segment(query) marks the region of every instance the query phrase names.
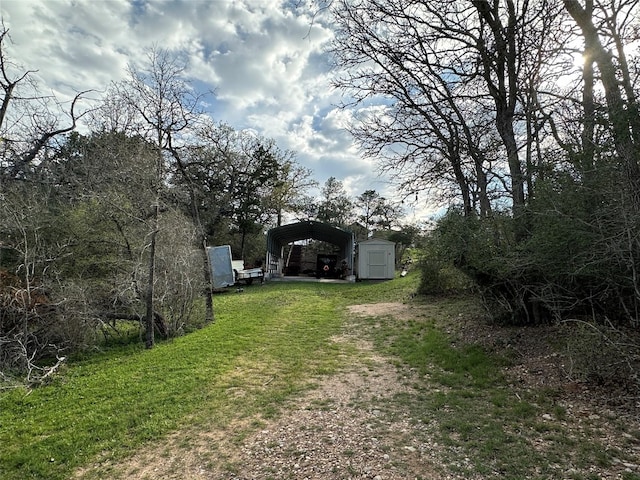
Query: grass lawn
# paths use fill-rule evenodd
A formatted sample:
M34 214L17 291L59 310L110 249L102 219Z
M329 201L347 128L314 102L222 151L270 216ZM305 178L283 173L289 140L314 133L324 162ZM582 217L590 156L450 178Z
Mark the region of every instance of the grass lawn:
M115 347L71 361L51 384L33 390L19 389L0 391L0 479L67 479L84 466L99 463L102 469L96 473L90 471L82 478L109 478L109 469L146 444L160 442L172 432L224 427L243 418L250 428L261 428L251 421L276 417L302 392L313 386L319 375L337 373L357 350L345 342L333 342L332 338L353 328L372 341L378 351L395 359L414 393L397 396L389 409L408 413L419 426L418 434L438 443L443 475L455 475L459 478L551 478L592 479L604 477L592 472L615 471L609 478L640 480L634 468L622 469L620 465L639 464L640 430L605 413L582 420L577 428L557 392L538 388L514 386L503 373L508 360L473 345L464 345L447 333L450 326L478 315L479 307L473 298L410 299L419 282L416 274L390 281L352 284L306 283L276 283L247 287L241 295L233 291L215 296L216 322L200 330L145 350L139 342ZM408 301L421 304L414 318L348 318L346 305Z
M0 479L66 479L78 468L98 458L116 459L127 455L146 442L157 439L186 424L196 424L204 419L218 421L222 426L232 417L260 414L265 417L275 414L284 400L310 386L314 376L337 369L335 344L329 338L340 331L344 322L343 305L350 303L405 298L415 289L415 278L384 283L332 284L302 283L284 284L275 282L248 288L241 295L231 292L215 296L216 322L203 329L145 350L138 342L72 361L51 384L33 390L17 389L0 391ZM244 395L241 410L231 394L235 388L249 389L249 395Z

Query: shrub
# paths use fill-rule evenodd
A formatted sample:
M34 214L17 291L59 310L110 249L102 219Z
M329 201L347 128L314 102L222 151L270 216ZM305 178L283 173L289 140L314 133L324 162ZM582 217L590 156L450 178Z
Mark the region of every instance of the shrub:
M623 387L632 392L637 393L640 389L640 340L635 332L615 327L609 322L598 323L591 321L572 319L561 322L566 328L571 330L568 334L564 335L567 360L564 365L567 375L571 380L581 382L588 382L605 386Z
M473 284L468 276L455 266L451 259L452 252L455 250L455 245L452 246L448 239L444 239L440 236L444 231L436 231L424 239L418 260L418 267L421 273L421 279L419 287L419 292L423 294L432 294L436 295L451 292L464 290L472 287Z

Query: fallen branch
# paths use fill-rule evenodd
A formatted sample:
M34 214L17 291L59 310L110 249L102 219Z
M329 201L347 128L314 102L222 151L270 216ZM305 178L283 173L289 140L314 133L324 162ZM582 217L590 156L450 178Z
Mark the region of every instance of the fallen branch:
M144 316L140 314L120 312L102 312L98 314L98 316L107 320L121 320L141 322L144 320ZM165 318L159 313L154 311L154 325L159 334L165 338L165 339L169 337L169 331Z
M65 362L67 357L61 357L57 356L57 363L50 367L45 367L42 369L46 372L42 376L37 379L37 383L41 384L48 378L58 371L59 369Z

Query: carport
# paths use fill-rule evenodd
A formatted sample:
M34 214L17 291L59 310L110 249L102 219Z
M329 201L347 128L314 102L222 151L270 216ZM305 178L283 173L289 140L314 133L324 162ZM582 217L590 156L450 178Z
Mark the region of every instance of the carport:
M340 258L346 260L349 271L353 273L354 261L354 246L355 242L353 233L321 222L309 220L273 228L267 232L266 278L279 277L283 275L285 261L284 256L285 247L292 242L310 239L327 242L340 248Z

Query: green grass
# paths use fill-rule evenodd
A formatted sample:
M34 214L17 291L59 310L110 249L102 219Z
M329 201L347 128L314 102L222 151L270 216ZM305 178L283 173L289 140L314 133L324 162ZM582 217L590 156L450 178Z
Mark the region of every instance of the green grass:
M477 346L459 343L453 334L446 334L445 330L456 331L465 315L474 316L480 314L474 300L470 298L432 298L424 306L425 315L403 321L370 319L368 328L378 348L391 356L398 358L407 378L412 378L414 389L419 393L397 395L393 401L404 405L416 423L430 427L419 429L426 443L434 439L444 447L441 460L448 465L449 472L465 477L527 479L567 478L565 471L574 469L587 471L591 465L606 468L611 466L614 458L623 458L626 454L601 441L587 430L567 429L567 409L557 402L557 394L543 389L517 389L509 384L503 373L510 360L487 352ZM571 478L586 479L588 475L573 473ZM629 463L636 463L639 458L630 458ZM551 415L552 421L545 419L544 414Z
M336 345L328 339L341 330L343 318L341 305L358 301L366 302L408 296L414 289L415 281L401 279L395 282L376 282L347 285L305 283L295 284L274 283L246 288L244 294L227 293L215 296L216 323L201 330L146 350L139 344L111 342L112 348L103 353L76 359L70 363L58 380L34 390L17 389L0 392L0 479L65 479L76 469L100 456L109 459L125 457L144 443L157 439L185 425L212 422L222 425L239 415L268 417L277 415L285 401L309 386L314 375L332 373L337 367ZM243 396L240 412L234 399L240 392Z
M415 434L438 441L448 473L477 478L589 478L578 473L562 476L569 467L608 466L615 459L634 461L626 452L601 444L586 428L582 437L566 429L567 412L552 392L540 389L518 390L508 384L502 372L507 361L476 346L459 343L452 335L460 321L478 314L476 299L455 297L432 298L411 318L349 318L344 307L353 304L411 300L420 280L414 274L388 282L364 282L348 285L321 283L270 283L246 288L243 294L227 293L215 296L216 322L200 330L146 350L138 343L113 343L103 352L74 359L51 384L30 391L22 389L0 391L0 479L67 479L82 466L99 465L84 478L107 478L118 474L108 470L141 447L159 441L176 431L183 432L182 449L199 430L222 429L239 420L243 426L231 441L239 442L281 413L321 375L335 373L358 352L349 342L332 342L332 337L352 328L372 339L378 350L394 358L416 392L399 394L390 405L375 405L386 414L397 415L400 408L422 427ZM626 432L631 444L640 438L639 432ZM558 421L548 422L541 417L549 413ZM639 478L630 472L623 477L628 480ZM313 408L331 408L330 403ZM345 458L354 453L344 450Z
M335 346L328 339L340 330L342 318L335 298L314 285L272 285L247 289L243 295L229 294L215 296L216 323L189 335L158 345L153 350L145 350L139 345L128 345L70 363L57 382L29 391L21 389L2 392L0 398L0 479L67 479L72 471L101 455L113 458L125 456L144 443L161 437L187 423L216 422L222 425L236 414L233 397L243 390L242 415L259 414L266 417L276 414L284 401L308 386L312 376L321 373L330 373L337 368Z

